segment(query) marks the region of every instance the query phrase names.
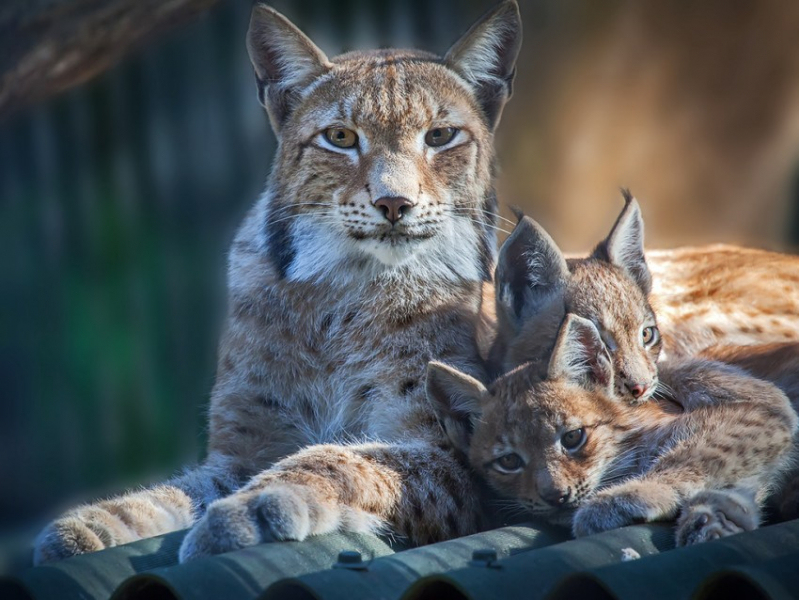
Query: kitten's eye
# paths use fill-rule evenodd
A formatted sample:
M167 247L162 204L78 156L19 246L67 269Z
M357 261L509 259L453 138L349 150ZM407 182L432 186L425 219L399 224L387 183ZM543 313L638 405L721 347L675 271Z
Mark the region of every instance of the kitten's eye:
M514 453L510 453L500 457L494 461L494 464L499 471L509 473L520 471L524 466L524 462L518 454Z
M643 328L642 333L642 341L645 346L649 346L655 344L659 340L660 336L658 328L654 326Z
M358 143L358 135L353 131L345 128L333 127L325 130L324 134L326 139L335 146L341 148L353 148Z
M561 445L567 450L573 451L579 448L585 441L586 437L584 428L574 429L563 434L561 438Z
M440 147L445 145L451 141L459 131L458 129L451 127L446 127L444 128L435 128L428 131L425 137L425 141L428 146L435 147Z

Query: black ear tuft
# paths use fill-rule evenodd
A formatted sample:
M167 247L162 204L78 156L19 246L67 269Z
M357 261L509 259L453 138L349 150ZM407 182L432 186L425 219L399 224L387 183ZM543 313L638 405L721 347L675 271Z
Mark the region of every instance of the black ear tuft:
M652 282L651 275L645 260L644 243L644 224L638 203L627 189L622 188L622 193L625 200L625 205L615 223L608 237L594 249L593 257L606 261L618 267L641 288L647 297L651 291Z
M522 221L525 215L523 211L520 207L513 205L509 207L512 213L513 213L517 220L517 224Z
M498 311L502 310L516 330L525 321L539 313L542 309L564 286L568 276L568 267L563 254L545 230L529 217L521 215L519 222L500 250L495 280Z

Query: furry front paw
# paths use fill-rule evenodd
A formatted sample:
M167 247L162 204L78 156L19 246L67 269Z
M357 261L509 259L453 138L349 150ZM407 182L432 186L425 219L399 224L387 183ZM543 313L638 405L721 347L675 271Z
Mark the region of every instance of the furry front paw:
M692 545L755 529L759 523L759 509L752 498L730 491L715 491L700 494L694 497L684 509L677 523L676 542L678 546Z
M76 555L94 552L102 550L115 544L111 523L103 523L109 516L103 510L87 507L82 509L78 509L51 523L39 534L35 543L33 558L34 565L38 565L68 558Z
M275 485L258 492L243 492L217 501L210 505L206 513L192 529L182 543L179 556L181 562L204 556L219 554L267 542L293 540L302 541L312 532L312 514L305 496L297 486L287 485Z
M633 494L626 493L617 495L599 495L589 501L577 510L572 521L572 530L575 537L582 537L638 523L646 522L648 510L638 497Z

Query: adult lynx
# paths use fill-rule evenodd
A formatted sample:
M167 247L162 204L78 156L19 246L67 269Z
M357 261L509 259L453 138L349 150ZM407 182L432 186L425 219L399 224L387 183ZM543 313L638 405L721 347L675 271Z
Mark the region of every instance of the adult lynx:
M490 280L495 254L493 168L493 133L511 89L515 61L522 39L517 3L506 0L477 22L442 58L421 51L391 50L349 53L330 59L283 16L262 4L254 7L247 42L258 82L258 92L280 143L266 190L239 230L230 253L228 323L220 345L217 378L211 399L208 456L203 465L154 488L71 510L46 528L38 540L35 557L40 562L96 550L192 525L202 517L182 546L181 559L230 550L268 540L295 539L340 528L371 531L385 524L419 544L464 534L478 529L477 496L469 491L469 476L447 445L425 396L423 383L427 361L438 357L481 379L485 376L474 338L483 281ZM363 440L363 444L323 445L347 440Z

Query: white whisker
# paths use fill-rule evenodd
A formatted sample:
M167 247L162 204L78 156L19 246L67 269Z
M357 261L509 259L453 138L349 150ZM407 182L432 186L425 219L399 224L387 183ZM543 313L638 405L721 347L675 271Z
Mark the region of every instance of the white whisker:
M475 224L480 226L489 228L503 233L509 236L511 232L497 225L495 225L485 222L483 222L470 215L468 211L465 210L461 211L450 208L451 216L466 218Z

